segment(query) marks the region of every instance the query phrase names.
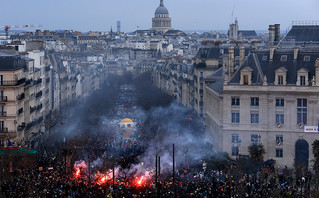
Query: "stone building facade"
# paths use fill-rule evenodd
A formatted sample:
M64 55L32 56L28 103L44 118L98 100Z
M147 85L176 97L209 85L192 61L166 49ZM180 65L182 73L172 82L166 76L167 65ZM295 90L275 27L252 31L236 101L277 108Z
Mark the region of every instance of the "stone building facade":
M236 157L240 155L248 155L248 146L252 143L262 143L266 151L265 159L275 159L278 165L292 167L295 162L310 165L313 158L311 143L318 138L319 102L319 47L285 48L281 48L271 47L270 49L258 50L252 51L241 66L237 69L229 80L225 76L229 75L229 71L224 72L218 76L223 79L205 86L205 100L207 104L205 107L205 121L213 133L216 144L220 150L228 152L231 156Z

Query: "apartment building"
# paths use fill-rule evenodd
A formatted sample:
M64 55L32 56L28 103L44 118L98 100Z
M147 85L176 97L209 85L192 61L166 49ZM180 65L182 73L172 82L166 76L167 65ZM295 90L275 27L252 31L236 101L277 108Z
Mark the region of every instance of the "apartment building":
M262 143L266 151L265 159L275 159L278 166L287 166L292 167L295 162L301 164L310 165L314 157L312 151L311 145L318 136L319 104L318 106L319 90L319 47L272 47L269 49L253 50L238 69L231 68L227 71L216 75L220 79L206 86L205 100L207 104L205 107L205 121L209 128L214 134L215 142L220 150L227 152L234 157L238 157L238 155L248 155L248 146L252 143ZM226 76L232 76L229 80Z
M20 55L16 54L9 54L0 52L0 146L5 146L8 139L10 139L17 143L22 143L24 140L24 129L26 124L24 120L24 105L25 97L24 88L26 81L24 74L24 70L26 66L26 62Z

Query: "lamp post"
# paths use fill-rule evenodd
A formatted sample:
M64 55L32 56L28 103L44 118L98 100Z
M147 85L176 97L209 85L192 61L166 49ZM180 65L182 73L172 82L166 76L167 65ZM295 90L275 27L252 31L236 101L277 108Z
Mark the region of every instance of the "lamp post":
M236 149L236 161L239 157L239 148L241 145L241 140L239 139L236 140L232 142L232 147L235 147Z

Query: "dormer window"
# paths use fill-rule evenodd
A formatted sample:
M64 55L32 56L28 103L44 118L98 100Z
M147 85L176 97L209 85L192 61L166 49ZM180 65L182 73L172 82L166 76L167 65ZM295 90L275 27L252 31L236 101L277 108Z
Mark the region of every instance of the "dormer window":
M309 72L310 71L304 68L302 68L298 70L297 75L297 80L296 85L303 86L308 86L309 84L309 80L308 78Z
M278 78L278 85L283 85L283 75L279 75L277 76Z
M282 67L278 68L275 72L275 78L274 85L286 85L286 81L287 71L288 71L285 67Z
M240 84L243 85L250 85L253 83L251 82L252 76L252 71L253 71L250 67L246 67L244 68L240 71L241 73Z
M249 81L248 83L248 75L243 75L244 81L244 85L248 85Z
M280 59L281 62L287 62L287 55L282 55Z
M310 62L310 56L304 56L304 62Z
M305 86L306 84L306 77L304 76L300 76L300 85Z

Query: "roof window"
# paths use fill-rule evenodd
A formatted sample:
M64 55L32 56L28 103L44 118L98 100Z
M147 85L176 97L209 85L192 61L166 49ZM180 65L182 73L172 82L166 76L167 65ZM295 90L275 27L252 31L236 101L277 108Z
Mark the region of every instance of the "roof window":
M268 60L268 56L267 55L263 55L262 58L263 63L264 62Z
M310 56L304 56L304 62L310 62Z
M287 62L287 55L282 55L280 59L281 62Z

